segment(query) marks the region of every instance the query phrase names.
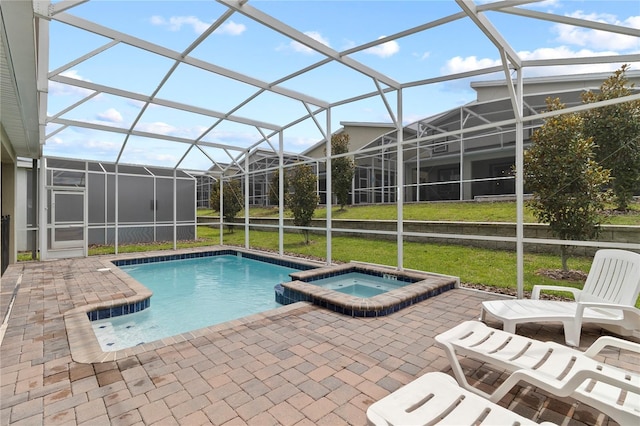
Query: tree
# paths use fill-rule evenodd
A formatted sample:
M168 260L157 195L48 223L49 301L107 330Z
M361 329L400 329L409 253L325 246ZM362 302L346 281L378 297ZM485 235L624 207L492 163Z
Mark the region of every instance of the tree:
M332 191L335 195L342 211L345 207L349 203L349 194L352 187L352 182L355 171L355 167L353 159L349 157L344 156L337 158L332 158L332 172L331 176L332 180ZM343 154L349 152L349 135L346 133L332 135L331 142L331 147L332 155Z
M269 203L275 206L279 206L279 170L276 170L273 174L271 179L269 193ZM288 190L288 184L286 170L283 170L284 182L284 194L287 194ZM286 204L286 195L285 197L285 206Z
M292 168L288 175L288 184L290 192L287 195L287 205L293 214L293 221L295 226L307 227L310 224L319 200L317 193L317 179L310 165L304 164L300 164ZM306 229L302 231L305 237L305 244L309 244L309 230Z
M548 223L552 233L557 237L564 240L583 240L596 238L601 220L600 213L607 198L607 192L602 190L610 181L609 171L603 168L595 161L594 144L591 138L585 138L582 134L582 116L578 114L564 114L549 118L532 136L532 145L524 154L524 178L527 186L534 196L530 203L533 211L540 222ZM559 99L548 99L546 101L548 111L562 110L564 106ZM566 271L568 254L567 245L561 245L562 268Z
M225 222L230 223L243 208L244 206L244 197L240 180L232 180L224 183L223 188L223 215ZM212 186L210 203L214 211L220 211L220 186L218 182ZM233 232L233 228L231 225L227 225L230 232Z
M640 187L640 101L631 101L623 103L596 108L584 112L584 134L593 138L596 146L595 150L597 162L605 168L610 169L612 178L612 189L615 196L616 209L626 211L635 191ZM631 95L634 84L629 85L625 75L628 65L624 65L611 76L602 84L598 93L590 91L584 93L582 99L585 104Z

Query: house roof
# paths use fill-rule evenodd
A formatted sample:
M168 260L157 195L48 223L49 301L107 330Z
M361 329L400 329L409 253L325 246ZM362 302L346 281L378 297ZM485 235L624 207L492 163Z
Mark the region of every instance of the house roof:
M2 3L0 10L0 95L1 126L8 137L2 137L3 143L3 156L35 158L39 158L42 153L39 124L39 104L38 104L36 59L37 55L35 34L33 22L33 7L30 1L8 1Z

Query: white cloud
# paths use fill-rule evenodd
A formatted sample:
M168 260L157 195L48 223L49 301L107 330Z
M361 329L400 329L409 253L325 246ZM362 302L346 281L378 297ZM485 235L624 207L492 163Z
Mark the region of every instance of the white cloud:
M57 136L54 136L54 137L47 139L45 147L49 144L58 145L64 145L64 143L65 143L63 139Z
M167 166L175 166L180 157L174 154L168 153L163 153L148 149L127 147L123 153L121 160L123 163L148 165Z
M561 59L583 57L610 56L614 56L618 53L611 51L600 51L598 52L587 49L573 50L570 47L564 46L552 48L540 48L533 51L524 51L518 52L519 57L524 60ZM526 68L526 77L550 75L573 74L607 72L611 72L619 68L619 64L586 64L584 65L558 66L548 67L536 67ZM499 59L479 58L475 56L463 57L458 56L448 60L446 64L440 71L444 74L460 73L500 65L501 61Z
M137 109L141 109L145 104L145 102L134 99L127 99L126 101L127 105L133 107ZM149 104L147 108L157 108L157 105L153 104Z
M142 157L151 160L151 164L159 164L174 165L178 162L178 157L174 155L170 154L159 154L151 152L145 151L141 151ZM149 163L149 161L146 161L141 164Z
M168 135L172 134L176 132L177 128L166 123L162 122L155 122L151 123L138 123L135 129L140 131L160 134L164 135Z
M79 74L77 70L73 69L69 69L71 70L64 71L59 75L63 76L79 80L84 81L90 82L91 80L88 79L83 77Z
M226 34L235 36L241 34L246 30L246 26L243 24L238 24L233 21L229 21L218 28L215 32L217 34Z
M640 49L640 39L636 37L608 32L589 29L562 24L555 24L553 30L557 35L557 40L562 43L579 46L587 46L593 49L606 49L618 52ZM581 11L577 11L570 15L571 17L604 23L640 29L640 16L632 16L620 21L616 16L609 14L586 14Z
M465 72L494 66L502 64L500 60L485 58L479 58L475 56L471 56L464 58L459 55L448 60L442 70L443 74L453 74Z
M50 95L75 95L84 97L94 92L92 90L68 85L61 83L53 81L49 81L49 86L48 90ZM63 72L59 75L82 81L90 82L91 80L85 78L80 75L77 70L73 69Z
M296 52L310 55L316 53L314 50L296 41L291 41L288 46L288 48ZM308 31L303 33L316 41L326 46L331 47L329 40L320 33L316 31ZM281 47L276 50L283 50Z
M252 145L261 136L258 132L232 131L215 129L205 135L203 141L212 142L244 147Z
M428 51L423 53L415 52L412 55L417 58L421 61L425 60L429 58L431 54L432 53Z
M121 143L117 143L103 140L92 139L86 142L83 142L83 147L101 152L119 152L122 145Z
M112 123L121 123L123 120L121 113L114 108L109 108L109 109L101 113L97 114L97 118L102 121L104 121Z
M291 147L302 148L306 148L314 145L319 140L313 138L297 136L292 137L285 137L284 144Z
M548 48L540 48L533 51L522 51L517 54L524 60L553 59L567 58L584 57L597 56L616 55L616 53L612 51L604 51L598 52L588 49L573 50L569 47L565 46L558 46L560 47Z
M371 54L383 58L389 57L397 53L400 49L399 44L394 40L372 47L363 51L365 53ZM383 39L387 36L382 36L377 39L379 40Z
M154 25L159 26L166 25L166 20L161 16L157 15L153 15L150 19L151 24Z
M159 121L154 122L142 122L137 124L134 130L164 135L168 135L190 139L197 139L210 127L201 125L196 125L189 127L177 127L167 123Z
M159 15L155 15L150 18L150 22L154 25L166 27L171 31L177 32L182 29L183 26L190 26L196 34L201 34L210 27L211 23L203 21L194 16L173 16L167 19ZM246 25L236 23L233 21L229 21L216 29L215 33L219 34L236 35L242 34L246 29Z
M588 49L573 50L569 47L565 46L561 46L556 48L541 48L531 52L525 51L519 53L520 57L525 60L550 59L584 57L615 56L617 53L613 51L595 51ZM564 66L527 68L526 73L526 77L550 75L575 74L608 72L612 72L619 68L620 64L610 63L604 63L600 64L588 64Z
M111 141L92 135L92 131L79 133L72 131L69 133L65 133L64 136L57 135L48 139L44 147L45 155L61 156L71 158L94 159L99 159L109 161L113 161L122 146L122 142Z

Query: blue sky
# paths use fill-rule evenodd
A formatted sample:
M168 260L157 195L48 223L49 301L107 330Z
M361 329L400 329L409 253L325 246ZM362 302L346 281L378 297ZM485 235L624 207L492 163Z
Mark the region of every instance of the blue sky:
M159 86L175 61L121 42L71 67L67 64L112 40L53 20L50 25L50 72L63 68L62 76L116 88L148 97L158 89L157 98L227 113L257 91L255 87L181 63L163 86ZM338 52L459 12L459 6L453 1L257 1L248 4ZM403 84L500 64L499 52L471 21L466 18L349 55L353 59ZM271 84L299 70L323 60L324 56L236 12L188 56ZM69 9L67 13L180 53L187 48L228 9L214 1L117 1L93 0ZM141 112L144 102L102 93L61 114L60 118L181 138L184 143L201 137L203 141L246 147L263 137L256 127L226 122L205 133L217 120L209 116L153 105ZM203 170L211 165L210 158L228 162L229 154L209 147L187 151L189 144L131 135L124 146L125 134L72 126L60 130L60 125L52 123L47 127L48 138L44 149L45 155L116 161L147 164ZM523 59L567 58L585 56L640 54L640 39L490 11L487 18ZM377 90L372 79L335 61L278 85L330 103ZM503 78L503 73L447 82L403 90L403 122L412 122L474 100L475 92L468 86L472 80ZM636 0L610 1L557 1L524 5L528 9L593 20L640 29L640 5ZM301 102L265 92L233 114L282 127L308 112ZM337 130L342 122L391 122L383 101L378 97L331 109L331 131ZM90 95L93 91L50 81L47 115L53 116ZM284 131L286 151L300 152L323 138L311 119ZM525 76L557 75L593 72L610 72L621 66L616 64L527 69ZM387 95L395 114L396 94ZM322 126L326 123L326 114L317 115ZM640 61L630 67L637 71ZM277 147L277 137L270 141Z

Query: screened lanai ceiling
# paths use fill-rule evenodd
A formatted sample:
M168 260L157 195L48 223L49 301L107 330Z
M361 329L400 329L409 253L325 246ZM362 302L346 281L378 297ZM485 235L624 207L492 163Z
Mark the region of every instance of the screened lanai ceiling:
M523 70L524 78L613 71L628 63L632 71L640 69L640 8L636 1L464 1L143 1L67 0L56 2L33 2L36 15L44 24L39 26L40 49L48 48L48 87L44 154L49 156L168 167L200 172L241 159L246 152L256 149L299 153L338 130L341 122L387 122L400 127L475 100L475 93L470 85L472 81L515 78L517 70Z

